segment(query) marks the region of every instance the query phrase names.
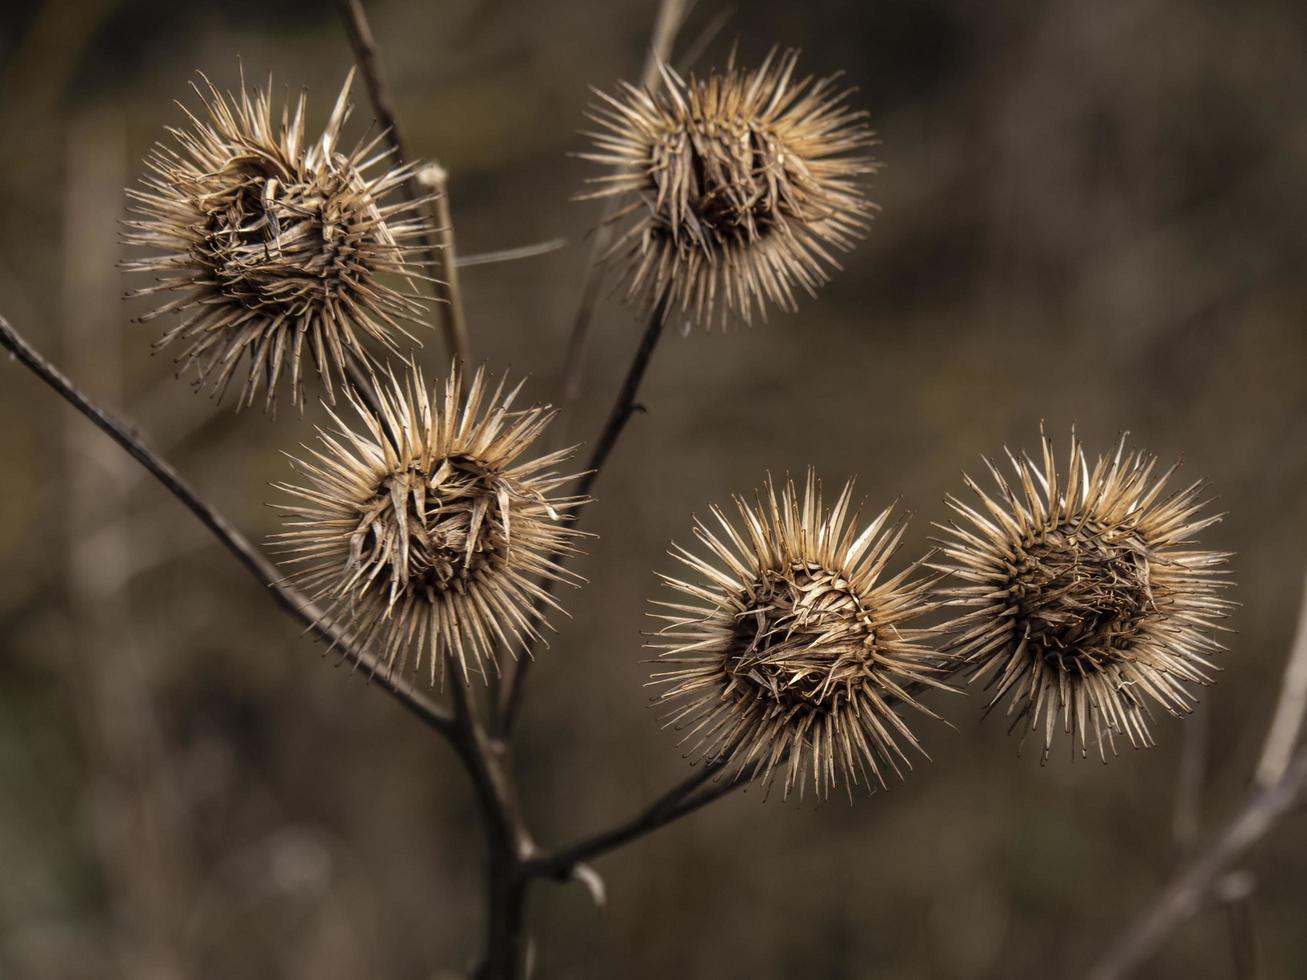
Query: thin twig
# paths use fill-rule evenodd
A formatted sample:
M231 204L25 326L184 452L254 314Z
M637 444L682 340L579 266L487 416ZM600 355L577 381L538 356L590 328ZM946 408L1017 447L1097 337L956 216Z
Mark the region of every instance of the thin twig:
M133 426L127 425L96 404L28 343L0 315L0 343L51 388L106 433L145 468L201 521L253 576L266 586L277 603L333 648L339 650L343 658L365 672L379 686L433 728L448 736L452 732L453 719L443 707L392 674L373 654L356 648L309 600L283 581L284 576L229 522L202 499L171 465L146 446Z
M536 257L554 252L566 246L567 240L561 237L523 246L467 255L458 256L455 262L456 268L461 269L482 265L503 263Z
M441 279L436 282L435 287L443 317L442 322L447 335L454 339L450 354L465 365L470 355L470 346L464 312L454 232L449 200L449 173L443 166L433 162L425 165L417 172L417 180L432 198L432 207L435 219L435 228L440 244L440 255L443 262ZM355 6L359 0L350 0Z
M1111 947L1089 975L1091 980L1121 980L1135 974L1158 949L1174 929L1200 911L1226 873L1289 812L1298 805L1307 786L1307 750L1300 750L1286 769L1282 778L1273 785L1256 791L1211 844L1172 878L1148 911L1137 917L1118 943Z
M660 302L652 312L616 400L590 458L585 475L578 485L577 496L588 497L601 471L630 419L643 409L638 400L639 389L665 325L665 306Z
M580 302L569 339L564 359L561 402L565 407L579 399L585 361L589 346L590 329L603 277L605 257L612 239L613 229L611 219L617 206L616 198L609 198L604 204L600 219L594 231L590 255L587 263ZM650 46L641 74L640 85L647 90L657 81L659 65L668 61L685 13L686 0L661 0L656 17Z
M1177 860L1181 860L1189 856L1199 839L1201 828L1201 799L1206 776L1210 719L1210 712L1202 705L1185 721L1181 755L1178 769L1172 817L1172 835Z
M725 763L710 763L630 819L608 830L597 833L568 846L534 858L524 863L522 872L529 877L543 877L567 881L579 865L646 835L721 798L745 784L736 774L700 792L693 792L722 771Z
M1278 703L1256 771L1256 783L1261 786L1271 786L1282 776L1301 733L1307 710L1307 584L1306 582L1294 638L1285 670Z
M576 495L583 498L588 497L602 469L631 417L641 409L637 399L639 388L664 328L665 320L665 302L659 301L652 312L616 400L590 458L585 474L577 486ZM496 733L503 736L510 731L519 711L525 680L538 645L536 640L517 661L506 681L500 685ZM551 596L556 579L550 579L540 583L545 595ZM561 567L567 556L556 552L549 560ZM546 600L538 599L537 606Z
M441 274L434 284L440 322L447 350L452 358L467 363L469 358L469 345L458 278L452 223L449 215L446 174L443 168L426 167L419 171L421 178L438 183L436 199L429 202L435 237L424 235L421 241L428 254L432 269L439 269ZM376 115L384 129L398 165L410 161L399 127L392 97L381 68L377 46L360 0L338 0L351 46L364 77ZM424 188L418 174L405 181L405 192L415 205L430 198L430 192Z
M692 69L709 46L737 13L737 4L732 3L724 6L704 27L689 45L685 47L677 61L678 71L687 72Z
M1200 840L1202 826L1201 803L1207 767L1208 746L1210 735L1210 712L1201 704L1196 711L1186 720L1172 814L1172 836L1177 866L1190 859ZM1256 975L1244 968L1251 962L1255 965L1255 944L1252 940L1251 873L1236 871L1228 872L1214 888L1226 908L1226 918L1231 941L1231 954L1238 968L1235 976L1240 980L1249 980ZM1231 886L1247 882L1247 886L1238 889Z
M1302 721L1303 697L1297 687L1307 644L1307 594L1304 594L1298 629L1288 658L1278 706L1258 768L1254 791L1210 846L1180 867L1147 912L1139 917L1090 973L1091 980L1119 980L1132 974L1156 951L1175 928L1201 910L1206 901L1237 875L1231 873L1244 854L1299 802L1307 787L1307 745L1281 759L1284 745L1292 753ZM1230 899L1226 904L1247 903L1247 894Z

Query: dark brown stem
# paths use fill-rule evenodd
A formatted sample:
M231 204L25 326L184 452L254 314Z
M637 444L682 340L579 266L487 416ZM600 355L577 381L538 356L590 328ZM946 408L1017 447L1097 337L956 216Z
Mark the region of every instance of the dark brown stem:
M488 871L487 924L482 960L474 975L477 980L519 980L528 976L530 941L526 923L526 913L529 881L521 876L519 864L506 859L501 850L490 854Z
M586 473L577 488L577 495L585 497L589 495L603 467L629 421L637 411L643 410L637 400L640 386L664 328L665 320L665 304L660 302L652 312L615 403L590 458Z
M609 198L604 205L600 220L595 230L584 279L581 299L565 353L561 404L570 405L579 398L593 315L603 277L603 259L611 241L613 232L611 218L617 205L616 198ZM641 86L647 90L657 83L659 64L670 60L671 50L685 13L686 0L661 0L656 17L649 50L641 74Z
M589 496L602 469L632 416L641 409L637 399L639 389L665 325L666 303L661 301L655 305L604 428L595 444L584 475L578 485L575 495L585 498ZM519 711L525 681L539 641L530 644L525 654L519 657L506 682L500 686L496 732L504 736L510 731ZM540 583L546 595L552 595L556 580L552 579ZM562 566L568 557L560 552L550 556L550 562ZM543 600L537 600L538 609Z
M424 235L422 241L432 268L440 270L440 277L434 285L442 331L448 353L457 360L468 363L469 345L457 270L453 228L448 205L447 176L443 168L430 168L430 188L424 188L417 174L405 181L405 192L415 205L428 206L419 202L428 201L435 236ZM381 68L378 49L360 0L339 0L339 5L352 49L365 81L377 117L384 129L398 165L410 160L399 128L392 95Z
M745 783L735 774L708 788L700 790L703 784L721 773L725 763L704 763L703 768L630 819L612 828L587 837L571 845L534 858L526 863L523 870L527 876L565 880L571 877L578 866L657 830L736 790Z
M485 831L486 924L481 962L476 974L477 980L515 980L526 975L529 939L526 927L527 882L520 869L533 858L536 850L526 826L512 774L511 748L506 742L489 737L479 717L476 704L463 679L454 676L452 682L455 711L454 744L474 784Z
M276 603L342 654L343 658L368 674L376 685L387 692L426 723L447 736L453 730L453 719L445 709L395 676L371 654L352 646L308 599L283 581L283 576L225 518L206 503L172 466L147 447L135 429L98 406L29 344L0 315L0 344L63 398L94 423L147 470L200 520L252 575L268 588Z

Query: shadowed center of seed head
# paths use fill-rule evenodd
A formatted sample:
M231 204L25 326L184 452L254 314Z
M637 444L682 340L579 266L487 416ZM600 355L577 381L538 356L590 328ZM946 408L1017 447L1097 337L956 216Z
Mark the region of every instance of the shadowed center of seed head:
M198 259L213 272L219 290L251 308L299 315L310 304L323 304L357 279L353 265L380 242L380 215L361 177L349 165L316 173L302 180L279 174L266 164L234 160L215 182L210 177L196 203L204 216L205 236L196 249Z
M701 120L685 126L656 149L652 175L658 208L654 228L686 246L706 249L724 244L746 244L766 238L777 225L787 175L770 140L742 120L705 122Z
M867 678L875 651L875 634L871 615L840 573L828 570L815 563L804 563L764 574L742 612L737 615L728 671L753 695L770 699L785 708L832 711L841 701L849 685Z
M1137 635L1144 618L1153 605L1148 558L1140 543L1131 537L1112 538L1101 529L1088 525L1081 527L1063 525L1046 533L1022 553L1010 578L1009 594L1016 608L1015 625L1018 639L1025 635L1032 654L1044 657L1048 662L1085 670L1116 659Z
M359 506L360 521L351 539L350 577L392 595L404 592L436 602L444 592L464 590L468 582L507 561L511 530L512 489L507 481L471 457L450 456L428 468L412 467L385 477L370 500Z

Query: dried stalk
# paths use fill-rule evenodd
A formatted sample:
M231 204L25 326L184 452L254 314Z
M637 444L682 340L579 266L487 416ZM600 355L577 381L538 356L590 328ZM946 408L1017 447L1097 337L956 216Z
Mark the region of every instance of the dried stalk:
M1235 866L1284 816L1301 804L1307 791L1307 745L1293 749L1307 712L1307 697L1302 689L1307 651L1307 596L1305 592L1296 635L1288 657L1276 712L1259 762L1254 791L1211 844L1180 868L1145 913L1139 916L1091 971L1089 980L1122 980L1138 971L1175 929L1194 915L1237 874ZM1246 902L1246 894L1231 899L1232 914L1241 914L1240 907ZM1242 956L1240 925L1235 923L1236 957Z
M479 976L489 978L522 976L525 962L524 920L526 880L520 868L536 854L524 823L511 774L511 758L507 744L489 738L464 685L451 683L456 709L453 714L381 667L370 653L351 647L302 595L282 582L278 571L225 518L204 502L175 469L146 446L135 430L98 406L32 347L0 315L0 344L49 386L106 433L144 467L212 532L249 572L266 585L279 605L339 651L344 659L367 672L378 685L450 742L469 771L492 843L491 920L487 936L486 961Z
M622 386L586 467L586 471L575 492L577 496L588 498L600 472L632 416L642 409L637 400L639 389L665 325L665 303L659 302L651 314ZM505 683L500 686L495 730L500 736L510 732L520 708L524 683L538 645L532 642L524 656L518 658ZM546 581L540 584L547 596L552 594L554 581ZM566 556L556 555L550 558L561 566Z
M468 363L470 351L458 274L453 229L448 206L447 175L442 168L428 166L405 182L405 192L414 203L436 196L430 203L436 239L424 235L423 242L433 269L440 269L440 277L435 280L434 289L438 304L438 314L447 352L455 360ZM381 69L378 49L360 0L339 0L339 5L349 39L379 121L385 129L397 166L409 160L398 124L392 96ZM422 187L424 179L431 185L430 190Z
M1232 867L1286 815L1300 804L1307 785L1307 751L1301 749L1292 759L1282 778L1273 785L1257 791L1228 823L1211 845L1177 873L1146 912L1137 918L1118 943L1111 948L1089 974L1090 980L1118 980L1135 975L1175 929L1200 911Z
M704 763L696 772L630 819L608 830L597 833L568 846L527 861L522 871L528 876L553 878L562 881L575 877L583 863L644 836L728 794L747 782L739 779L737 774L701 792L694 792L723 771L726 765L724 760Z
M1206 777L1210 719L1209 712L1201 705L1185 722L1172 811L1172 838L1177 859L1188 857L1199 840L1201 828L1201 798Z
M709 765L656 801L634 820L542 859L525 823L512 774L511 746L506 736L519 704L529 654L495 694L489 727L480 718L473 695L459 683L452 684L455 712L445 730L474 783L486 830L487 864L487 921L482 959L475 976L482 979L524 977L530 952L525 917L528 888L532 878L583 875L578 864L584 857L606 852L700 808L735 787L731 781L697 794L693 793L717 768ZM650 320L577 493L587 495L631 416L638 410L637 393L664 325L661 306ZM405 156L389 92L382 75L377 48L359 0L339 0L346 27L378 115L401 162ZM444 327L454 356L466 358L466 341L442 170L429 166L419 176L436 192L436 223L445 237L442 266L449 300ZM683 0L662 0L652 47L645 68L646 82L652 83L658 63L667 58L685 7ZM593 261L587 274L586 299L573 336L573 346L583 347L598 283L597 262ZM596 241L595 260L606 246ZM411 195L422 196L422 188L408 188ZM599 889L596 875L587 878ZM580 351L569 362L583 360ZM565 555L552 556L561 564Z
M454 745L474 784L486 834L487 864L487 916L481 964L475 974L479 980L525 977L529 939L526 930L526 882L520 873L521 865L532 858L536 849L524 821L512 773L511 748L506 742L490 739L478 715L473 693L457 682L453 684L455 711Z
M1263 787L1272 785L1283 776L1307 716L1307 583L1305 583L1298 621L1277 707L1256 771L1256 783Z
M66 494L67 557L63 567L72 643L68 656L59 658L67 672L64 680L79 725L88 783L103 789L90 794L84 806L107 896L112 928L106 936L106 954L129 975L183 980L191 973L182 941L196 889L195 865L177 778L176 751L159 716L157 697L162 682L149 630L138 630L130 581L140 554L129 506L135 466L82 425L76 412L61 412L65 460L63 477L57 482ZM122 349L112 323L118 284L115 225L126 160L122 121L116 114L78 113L67 133L62 298L66 356L73 367L95 373L101 388L117 393L124 387Z
M549 254L566 246L567 242L566 238L554 238L549 240L516 247L456 257L455 267L461 269L477 266L510 262Z
M611 218L618 204L616 198L610 198L605 203L593 236L591 251L587 263L580 302L569 339L564 360L561 403L565 406L572 404L579 398L593 315L602 283L604 268L603 258L609 248L614 230ZM641 88L648 89L657 82L659 65L668 61L679 29L686 13L686 0L661 0L656 16L651 43L641 74L640 82Z
M96 404L28 343L0 315L0 344L50 387L106 433L145 468L199 519L251 574L268 588L277 603L356 667L363 670L379 686L434 729L447 735L453 730L453 719L447 710L382 667L370 653L354 648L340 636L332 622L322 620L320 611L296 590L284 584L277 568L259 553L239 531L200 497L178 472L144 443L134 427L124 423Z

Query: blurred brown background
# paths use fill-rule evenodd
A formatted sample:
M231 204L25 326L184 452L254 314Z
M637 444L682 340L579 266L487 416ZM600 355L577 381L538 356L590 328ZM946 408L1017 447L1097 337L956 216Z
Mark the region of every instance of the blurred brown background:
M574 616L531 676L519 764L530 818L549 844L623 817L687 771L674 742L648 708L638 630L669 540L687 540L690 515L777 472L815 465L829 485L855 474L873 503L900 495L916 515L904 558L923 552L943 497L984 452L1035 444L1041 418L1060 439L1074 420L1093 452L1129 428L1133 441L1211 480L1229 516L1206 540L1234 552L1242 603L1225 672L1192 721L1158 720L1159 747L1102 764L1019 757L999 718L980 724L980 697L935 701L957 727L920 726L932 759L885 794L812 806L744 792L600 862L611 906L597 911L580 887L540 886L532 909L540 977L1022 977L1075 976L1154 892L1175 860L1174 789L1187 724L1210 732L1200 817L1211 829L1239 801L1268 720L1307 565L1307 46L1307 8L1297 0L1047 2L756 0L733 7L699 0L677 46L684 53L727 10L698 65L723 60L733 41L754 62L774 43L801 47L808 70L845 68L883 141L874 230L821 298L755 328L668 338L657 354L638 416L605 474L586 526L602 535L579 567L595 584L567 599ZM480 922L478 836L470 791L450 752L379 692L332 666L180 506L25 371L3 364L0 383L0 977L439 977L468 964ZM352 60L333 5L311 2L19 1L0 14L0 310L92 394L129 418L254 539L274 528L268 484L288 473L281 454L319 421L218 410L171 377L169 358L147 356L157 328L132 324L115 239L128 185L199 67L223 86L273 73L277 89L309 85L318 126ZM639 73L654 3L379 0L368 5L411 148L449 166L458 243L466 255L565 235L568 247L543 257L464 271L467 309L478 358L531 375L530 395L552 399L597 207L568 201L590 168L574 158L588 88ZM1297 814L1257 853L1253 932L1265 977L1302 976L1307 966L1307 823ZM595 432L638 334L634 317L610 296L599 310L587 392L569 426L582 439ZM1232 977L1231 935L1218 908L1178 932L1150 977ZM360 90L352 133L373 117ZM439 371L435 333L423 358Z

